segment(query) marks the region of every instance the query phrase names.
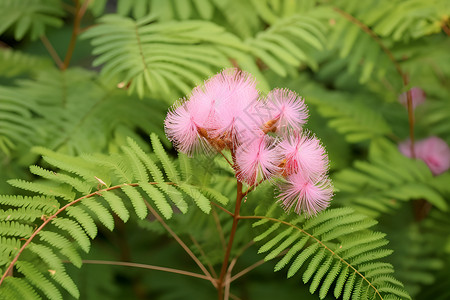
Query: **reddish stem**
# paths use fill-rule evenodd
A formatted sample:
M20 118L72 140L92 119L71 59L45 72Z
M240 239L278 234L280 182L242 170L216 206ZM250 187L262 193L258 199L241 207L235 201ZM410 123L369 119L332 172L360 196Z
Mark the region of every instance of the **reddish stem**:
M72 58L76 43L77 38L80 32L80 27L81 21L86 11L89 4L90 0L86 0L81 7L80 2L81 1L77 0L76 1L74 23L71 37L66 55L64 61L63 65L59 67L62 70L66 70L68 67Z
M242 184L241 182L237 181L237 192L235 209L233 219L232 227L229 240L226 251L217 285L218 293L218 299L221 300L223 297L223 290L225 281L225 277L229 260L232 247L237 228L237 224L239 220L239 215L242 199L243 199Z

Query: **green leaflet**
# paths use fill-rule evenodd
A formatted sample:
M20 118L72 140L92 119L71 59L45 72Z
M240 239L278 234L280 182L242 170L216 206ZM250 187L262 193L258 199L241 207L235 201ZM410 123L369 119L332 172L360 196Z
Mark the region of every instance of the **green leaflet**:
M310 282L310 292L315 293L318 289L321 300L325 297L333 284L335 285L334 293L337 298L342 295L344 299L377 299L394 295L406 299L410 299L402 284L391 275L394 267L379 260L391 254L392 250L382 248L388 243L384 238L385 234L374 232L370 230L377 222L348 208L328 209L307 220L296 215L288 216L275 204L266 209L269 217L275 217L281 214L279 221L262 218L265 222L258 221L253 224L264 231L253 239L261 244L259 252L265 252L273 248L265 260L274 259L278 254L281 258L275 267L275 272L288 265L287 278L292 277L301 272L304 284ZM282 220L290 225L284 224Z

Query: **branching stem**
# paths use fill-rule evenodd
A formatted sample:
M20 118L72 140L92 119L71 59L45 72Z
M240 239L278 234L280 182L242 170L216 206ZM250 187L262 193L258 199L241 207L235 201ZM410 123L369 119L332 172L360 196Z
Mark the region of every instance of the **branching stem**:
M108 265L123 266L130 267L147 269L167 272L179 274L202 279L207 280L211 280L207 276L187 271L171 268L157 266L145 264L135 263L129 262L115 261L93 260L82 260L82 264L87 264Z
M2 276L0 280L0 287L4 280L7 276L12 274L12 269L23 251L31 242L42 229L55 218L69 207L85 199L90 198L94 196L99 195L103 192L117 189L127 185L134 187L140 185L136 183L132 183L130 184L122 184L96 191L87 195L81 197L67 204L59 209L52 215L45 219L43 223L37 228L25 242L22 246L5 271ZM149 184L157 184L156 182L152 182Z
M144 198L144 201L147 207L150 211L160 223L169 233L178 243L200 268L206 276L211 283L216 287L217 285L216 281L211 275L206 268L194 254L189 248L173 230L167 225L163 219L148 202Z
M221 271L219 276L217 290L218 288L218 300L222 300L223 296L223 290L225 281L225 277L232 247L237 228L237 224L239 220L239 214L243 197L242 186L242 182L237 181L237 190L235 210L233 216L233 221L229 239L222 266Z
M45 35L42 35L40 38L42 42L45 47L56 64L57 64L58 68L63 69L64 65L64 64L57 53L52 45Z
M80 27L81 21L84 15L91 0L87 0L81 5L79 0L75 0L75 12L73 28L71 37L68 48L63 64L60 68L62 70L66 70L68 67L72 58L78 36L80 32Z
M409 82L408 76L403 70L391 51L387 48L377 34L365 24L350 14L344 11L337 7L332 8L349 21L353 23L359 27L373 39L380 47L394 65L397 72L401 77L403 84L405 88L408 86ZM408 89L407 96L407 105L409 125L409 132L411 143L411 149L412 157L415 158L414 135L414 115L412 103L411 91Z

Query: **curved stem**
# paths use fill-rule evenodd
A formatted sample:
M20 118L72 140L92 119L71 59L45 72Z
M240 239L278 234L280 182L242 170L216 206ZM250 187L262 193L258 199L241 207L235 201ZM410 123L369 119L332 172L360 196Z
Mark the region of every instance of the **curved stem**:
M217 277L217 275L208 257L205 253L202 248L198 242L194 237L194 236L190 234L189 236L194 245L195 245L201 256L203 258L207 265L213 278Z
M162 218L148 202L144 199L143 199L147 207L150 211L160 223L171 235L185 251L194 261L208 278L208 279L216 288L217 284L216 281L211 275L206 268L200 261L192 252L189 248L178 236L164 221Z
M101 195L102 192L108 191L120 188L128 185L134 187L140 185L136 183L129 184L123 184L111 187L96 191L87 195L81 197L67 204L59 209L52 215L46 219L44 221L31 235L22 246L16 255L13 259L8 267L3 274L0 280L0 287L6 277L10 274L12 274L12 269L14 265L17 261L21 254L24 250L31 242L42 229L62 212L66 210L69 207L79 202L84 199L92 197L96 195ZM151 182L151 184L158 184L155 182Z
M41 35L40 38L42 42L45 47L56 64L57 64L58 68L63 69L64 65L59 56L52 45L48 39L45 35Z
M404 87L408 87L409 81L407 74L403 70L391 51L386 47L376 33L365 24L350 14L344 11L337 7L333 7L334 10L345 18L359 27L373 39L380 47L394 65L397 72L400 76L402 80ZM415 158L414 133L414 115L412 103L411 91L409 90L407 93L407 105L409 125L409 132L411 143L411 149L412 157Z
M76 43L77 38L80 32L80 27L81 21L85 13L90 2L90 0L86 0L81 7L80 0L76 0L75 3L76 7L75 8L75 12L74 23L71 37L64 61L63 65L59 66L61 70L66 70L68 67L72 58Z
M223 290L226 272L234 239L237 228L237 224L239 220L239 215L242 199L243 199L242 184L240 181L237 181L237 190L235 210L233 217L233 221L229 240L228 242L226 251L218 281L217 287L218 291L218 299L221 300L223 297Z
M128 262L116 261L91 260L82 260L82 264L87 264L108 265L123 266L146 269L155 270L173 273L179 274L202 279L207 280L211 280L207 276L187 271L171 268L156 266L144 264Z

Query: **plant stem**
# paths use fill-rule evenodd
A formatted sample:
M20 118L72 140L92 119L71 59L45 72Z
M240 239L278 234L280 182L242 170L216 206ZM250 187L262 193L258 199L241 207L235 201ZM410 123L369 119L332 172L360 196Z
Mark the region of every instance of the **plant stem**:
M75 0L76 4L74 22L72 33L67 52L64 61L63 65L59 68L62 70L66 70L68 67L72 58L76 43L77 38L80 32L80 28L81 20L86 11L87 7L89 4L90 0L86 0L83 4L82 7L79 0Z
M170 268L150 265L137 263L117 261L90 260L82 260L83 265L84 264L111 265L119 266L123 266L146 269L155 270L173 273L179 274L202 279L207 280L211 280L207 276L187 271Z
M45 47L56 64L57 64L58 68L63 69L64 65L54 48L51 44L50 42L45 35L42 35L40 38L42 42Z
M0 286L1 286L5 278L12 275L12 270L15 264L24 250L44 227L69 207L70 207L84 199L90 198L94 196L101 196L102 192L118 189L124 186L131 186L135 187L140 185L137 183L131 183L127 184L126 184L115 185L117 186L110 187L96 191L72 201L59 209L52 215L45 219L43 223L37 228L25 242L22 246L5 271L0 279ZM151 184L157 184L159 183L153 182L148 182ZM174 184L172 183L166 183L169 184Z
M244 196L242 190L242 183L239 181L237 181L237 189L236 202L235 209L233 217L233 221L229 240L226 251L217 285L218 293L218 299L221 300L223 297L223 290L228 263L235 235L237 228L237 224L239 220L239 214L242 200Z
M399 63L395 58L393 54L384 44L378 35L371 29L365 24L350 14L344 11L337 7L333 7L334 10L345 18L349 21L356 25L367 34L379 45L382 50L388 57L393 64L397 72L400 76L402 80L404 87L407 87L409 83L409 80L407 75L402 69ZM409 125L409 132L411 143L411 148L412 157L415 158L414 133L414 114L413 110L411 93L409 90L407 93L407 105Z
M149 202L144 199L144 201L147 207L150 211L160 223L170 234L186 252L194 261L200 268L212 284L216 287L217 285L216 281L211 275L206 268L194 254L189 248L179 237L164 221L162 218L149 203Z

